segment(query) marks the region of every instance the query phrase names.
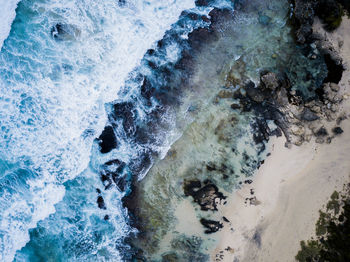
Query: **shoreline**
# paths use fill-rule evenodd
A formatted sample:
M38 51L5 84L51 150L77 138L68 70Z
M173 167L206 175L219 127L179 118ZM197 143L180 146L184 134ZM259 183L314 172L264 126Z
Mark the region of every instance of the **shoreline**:
M246 60L259 54L243 53L241 57L222 66L212 61L223 60L221 50L231 50L232 43L236 43L235 30L216 35L216 30L210 32L198 30L198 38L215 38L196 55L193 64L196 72L188 82L191 87L201 87L202 95L208 99L208 103L202 107L193 102L193 97L189 96L191 107L189 113L196 116L180 138L172 145L165 158L153 165L146 177L137 183L137 188L124 203L134 216L140 234L130 238L134 259L160 261L183 261L187 260L204 261L266 261L277 258L281 261L290 261L297 254L300 240L306 239L314 231L318 213L335 188L340 189L345 178L342 172L336 172L342 177L329 177L329 161L338 162L327 157L328 150L335 150L331 157L338 157L337 151L341 146L346 147L344 140L349 138L350 127L340 123L344 118L339 109L349 102L338 104L346 99L343 82L341 88L337 84L342 75L343 63L335 50L329 47L321 34L311 36L312 45L303 45L301 51L296 48L290 30L284 30L277 47L286 47L287 52L279 51L280 59L275 49L250 65ZM260 68L267 60L273 66L254 75L251 68ZM280 67L281 60L293 68L295 74L288 74ZM245 6L240 15L250 17L253 6ZM236 19L225 21L220 26L227 29L231 23L236 25ZM264 160L266 152L273 155ZM206 71L209 65L216 70ZM264 151L265 145L270 150ZM261 50L255 46L253 50ZM350 152L349 148L343 149Z
M271 154L257 172L252 183L243 187L229 196L228 205L219 207L220 215L225 216L231 223L234 229L233 233L230 227L225 227L217 233L218 244L211 254L211 261L232 261L237 258L241 261L292 261L300 248L300 241L311 238L315 233L315 225L319 216L319 212L324 206L332 193L343 188L343 184L350 180L349 176L350 164L346 158L350 151L350 122L347 118L340 125L344 133L332 140L331 144L317 144L313 138L310 142L287 149L284 144L286 137L271 138L268 144ZM350 36L346 34L346 30L350 25L350 19L344 17L341 26L332 33L328 33L323 30L319 21L315 19L314 30L325 37L334 47L343 60L345 66L350 65ZM345 95L350 91L350 71L347 67L340 83L340 94ZM346 112L350 109L350 101L345 99L341 105L341 111ZM252 189L256 198L255 205L245 204L247 198L251 198ZM326 128L332 128L332 123L323 121Z

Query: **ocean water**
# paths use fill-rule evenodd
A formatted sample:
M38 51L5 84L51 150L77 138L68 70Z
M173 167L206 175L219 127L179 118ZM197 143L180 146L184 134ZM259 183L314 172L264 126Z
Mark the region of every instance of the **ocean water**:
M179 59L182 46L178 44L196 27L209 25L202 21L194 21L181 14L184 10L206 16L213 7L196 7L193 0L133 1L114 1L23 0L17 5L17 1L1 1L1 17L3 22L0 33L0 131L0 261L120 261L123 248L123 238L135 230L128 225L128 212L122 206L121 199L127 190L115 187L110 190L97 191L106 187L100 175L107 170L105 163L118 158L119 166L109 165L109 169L118 168L123 175L128 176L135 174L141 179L148 171L150 164L143 167L145 161L141 157L146 150L156 152L161 156L178 135L169 132L169 137L159 128L162 140L154 136L147 144L135 142L122 116L111 118L111 111L122 108L131 99L134 103L132 113L142 125L149 111L159 106L159 101L146 102L138 97L140 82L138 75L153 74L143 58L149 49L161 50L152 57L160 65L173 64ZM115 135L119 138L118 147L105 154L101 154L98 138L106 125L113 126ZM173 118L165 111L161 118L167 132L173 128ZM157 46L156 41L162 39L167 29L169 37L164 47ZM99 208L96 199L102 194L106 208ZM175 34L179 40L172 39Z
M8 1L0 0L0 17L2 22L0 31L0 261L130 261L133 251L126 240L138 232L131 224L132 216L123 206L122 199L130 193L132 181L146 180L152 166L159 164L150 174L158 170L168 161L170 147L178 140L178 152L189 147L191 141L198 141L198 146L191 147L196 157L188 158L186 151L173 165L192 167L203 161L225 162L223 153L211 155L210 147L218 151L228 149L236 173L243 171L250 174L253 170L243 170L246 163L232 151L233 147L246 151L254 161L254 170L261 157L255 154L262 148L255 148L252 142L250 124L253 120L250 115L240 117L236 111L228 121L225 116L231 116L230 101L214 102L218 91L225 90L225 76L243 72L246 76L258 82L260 68L277 67L291 60L298 69L301 63L318 73L321 62L317 60L312 64L303 63L302 57L294 59L296 51L290 47L290 35L284 28L288 14L286 1L243 1L215 0L204 6L193 0L36 0ZM247 15L240 15L223 26L219 33L220 41L212 43L192 60L200 68L195 70L188 64L177 63L188 53L194 53L189 44L189 35L194 29L209 27L208 13L214 8L234 10L234 2L243 5L249 2ZM165 175L170 183L161 186L178 185L180 175L170 170ZM265 15L273 18L270 26L262 25L258 20ZM228 192L238 183L238 179L221 184ZM297 83L304 73L294 70L291 74ZM240 121L235 134L231 133L234 117ZM222 141L217 142L211 132L215 131ZM271 56L276 53L284 57L276 60ZM214 122L209 119L214 115L218 116Z

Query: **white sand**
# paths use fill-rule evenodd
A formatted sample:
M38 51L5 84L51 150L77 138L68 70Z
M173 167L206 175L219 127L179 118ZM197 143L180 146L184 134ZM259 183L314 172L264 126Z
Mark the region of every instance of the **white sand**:
M300 241L309 239L314 234L316 222L319 216L319 211L328 200L334 190L341 190L344 183L350 182L350 119L346 119L340 125L345 132L332 140L331 144L317 144L312 141L299 147L293 146L290 150L284 147L285 138L272 138L269 144L272 154L260 168L252 184L246 185L240 190L229 197L227 205L221 206L219 212L231 222L225 224L224 229L217 233L218 244L212 255L212 261L233 261L236 257L239 261L280 262L295 261L295 256L300 248ZM341 26L335 33L325 33L342 56L346 65L350 66L350 20L345 18ZM350 93L350 73L348 69L344 74L340 85L342 94ZM245 204L245 199L254 196L259 200L258 205ZM343 111L350 112L350 100L345 100L341 107ZM334 127L336 123L327 123L328 129ZM320 25L316 22L315 29L321 31ZM254 189L254 195L250 195L250 189Z

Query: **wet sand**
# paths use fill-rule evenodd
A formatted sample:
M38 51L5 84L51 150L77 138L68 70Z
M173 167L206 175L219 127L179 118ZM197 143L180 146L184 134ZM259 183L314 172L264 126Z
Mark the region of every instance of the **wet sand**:
M230 195L228 199L228 204L219 208L219 213L230 221L217 235L218 243L211 255L211 261L232 261L236 258L240 261L267 261L272 262L295 261L295 256L300 248L300 241L307 239L314 235L315 224L319 216L319 212L335 190L341 190L344 183L350 182L350 162L348 158L350 151L350 119L345 119L340 125L344 133L334 138L330 144L317 144L314 140L299 147L295 146L289 149L284 146L285 137L272 138L269 143L271 155L265 161L258 171L252 183L244 185L241 189ZM344 18L341 27L332 33L326 33L321 27L319 22L315 22L314 29L327 37L343 59L346 70L340 83L340 91L343 95L344 100L340 107L340 111L349 112L350 106L350 100L346 98L350 92L350 35L348 30L350 26L350 19ZM324 122L324 126L330 130L334 127L335 123Z

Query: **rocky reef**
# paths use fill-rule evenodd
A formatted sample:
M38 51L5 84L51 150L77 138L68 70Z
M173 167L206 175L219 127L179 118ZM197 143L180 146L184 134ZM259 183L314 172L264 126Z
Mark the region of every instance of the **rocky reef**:
M336 29L341 23L344 12L348 12L346 13L349 14L350 6L349 2L345 0L293 0L292 3L293 9L293 13L292 22L295 29L295 36L298 43L302 44L307 43L312 41L313 36L313 32L312 27L315 17L319 17L324 25L325 29L331 31Z
M176 69L185 71L190 68L186 81L182 81L183 99L180 104L188 106L178 111L190 119L182 135L172 146L165 157L157 161L142 181L134 181L132 194L125 198L124 204L134 216L134 226L138 228L140 234L130 237L128 244L133 247L132 259L136 261L208 261L208 254L216 240L215 233L227 225L234 231L234 226L217 212L218 207L227 203L227 195L245 183L251 183L250 179L263 162L267 154L265 146L270 136L286 136L286 147L298 146L313 139L318 143L329 143L342 132L341 123L347 116L338 107L348 95L339 93L339 84L344 68L342 61L329 42L321 36L313 33L311 26L322 5L313 1L294 1L291 20L287 18L290 13L286 8L288 1L236 1L235 11L215 9L210 13L210 27L196 30L190 34L188 41L192 51L183 52ZM252 197L245 200L246 204L260 205L251 191Z

